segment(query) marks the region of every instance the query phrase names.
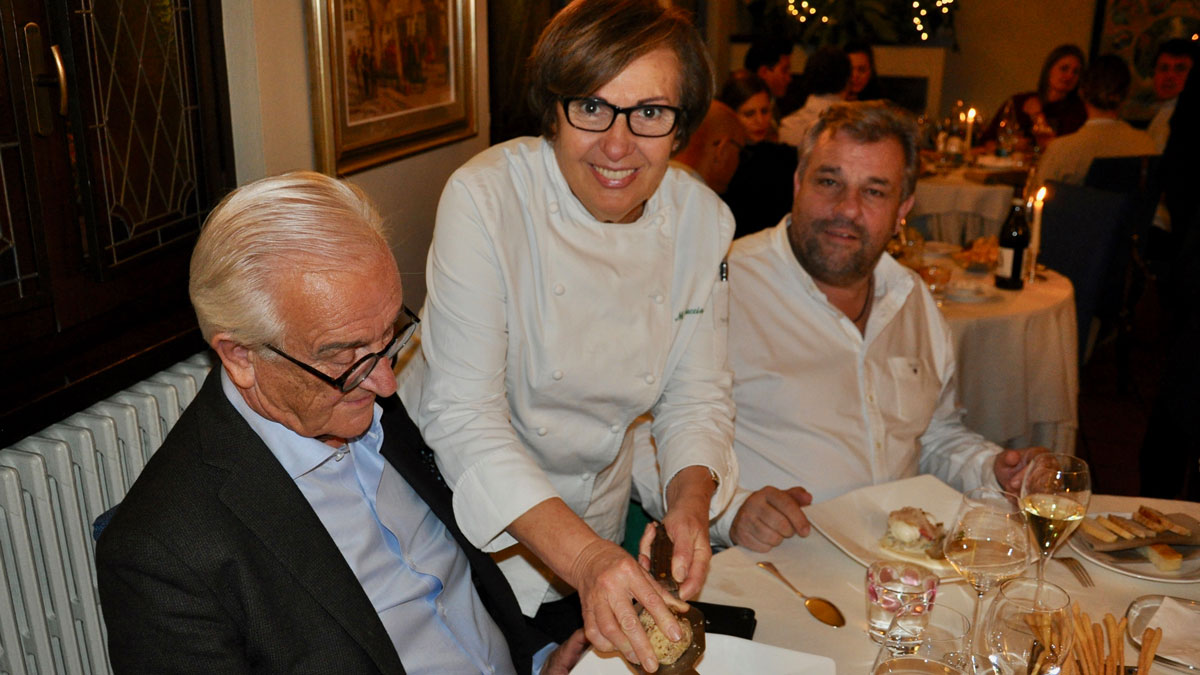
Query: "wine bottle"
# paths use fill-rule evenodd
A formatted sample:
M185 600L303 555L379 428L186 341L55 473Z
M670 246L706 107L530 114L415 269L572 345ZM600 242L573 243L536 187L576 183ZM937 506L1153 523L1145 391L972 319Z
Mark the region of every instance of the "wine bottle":
M1030 241L1030 233L1026 218L1025 201L1017 196L1012 202L1012 209L999 234L998 264L995 273L995 283L997 287L1012 290L1023 289L1023 268L1025 253Z

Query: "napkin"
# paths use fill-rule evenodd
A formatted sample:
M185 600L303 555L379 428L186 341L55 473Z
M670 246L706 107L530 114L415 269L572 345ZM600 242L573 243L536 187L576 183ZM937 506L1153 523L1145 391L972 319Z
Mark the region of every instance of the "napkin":
M1162 603L1147 623L1148 627L1162 627L1163 633L1157 652L1158 655L1169 658L1192 667L1200 667L1200 646L1195 637L1200 634L1200 614L1168 596L1164 596Z

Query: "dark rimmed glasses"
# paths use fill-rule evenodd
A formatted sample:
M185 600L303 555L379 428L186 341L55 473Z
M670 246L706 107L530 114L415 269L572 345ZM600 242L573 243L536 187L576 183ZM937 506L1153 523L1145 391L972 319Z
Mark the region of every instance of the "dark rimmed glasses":
M602 99L591 97L562 97L561 101L567 121L572 127L591 132L605 132L610 128L618 116L625 114L629 130L635 135L643 137L663 137L672 133L683 115L682 109L672 106L655 104L634 106L626 108L613 105Z
M312 366L293 357L271 344L263 345L269 350L279 355L331 386L343 393L347 393L358 387L371 373L381 359L388 359L393 367L398 353L407 343L420 323L420 318L402 304L401 313L393 328L393 338L381 351L366 355L353 364L341 375L336 378L331 377Z

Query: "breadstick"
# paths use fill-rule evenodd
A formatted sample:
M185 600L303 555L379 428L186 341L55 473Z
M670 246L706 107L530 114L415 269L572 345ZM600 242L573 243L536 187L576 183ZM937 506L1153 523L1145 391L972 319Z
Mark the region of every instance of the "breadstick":
M1124 636L1127 625L1127 618L1123 616L1121 620L1117 625L1116 635L1117 655L1115 661L1119 672L1122 672L1125 663L1124 648L1125 641Z
M1109 654L1109 659L1111 663L1109 671L1115 675L1117 670L1123 665L1116 660L1118 648L1117 645L1120 637L1117 631L1117 625L1115 619L1111 613L1106 613L1103 620L1107 634Z
M1079 646L1079 653L1082 669L1085 675L1099 675L1092 643L1088 617L1085 613L1081 614L1077 603L1073 606L1074 620L1074 626Z
M1105 649L1104 644L1103 627L1098 623L1092 623L1092 630L1097 658L1100 671L1106 675L1111 675L1109 665L1104 656Z
M1162 632L1162 628L1148 628L1143 632L1142 649L1139 661L1139 675L1143 672L1142 667L1143 658L1145 666L1144 673L1149 675L1150 670L1158 645L1161 640Z

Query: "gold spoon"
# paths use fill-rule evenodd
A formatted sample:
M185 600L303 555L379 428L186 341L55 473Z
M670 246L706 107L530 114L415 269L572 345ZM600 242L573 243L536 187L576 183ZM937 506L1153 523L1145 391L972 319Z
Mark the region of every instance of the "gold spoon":
M773 574L803 600L806 608L815 618L828 625L835 627L841 627L845 625L845 620L838 608L828 601L822 598L807 596L799 591L795 586L786 579L773 563L766 561L760 561L756 565Z

